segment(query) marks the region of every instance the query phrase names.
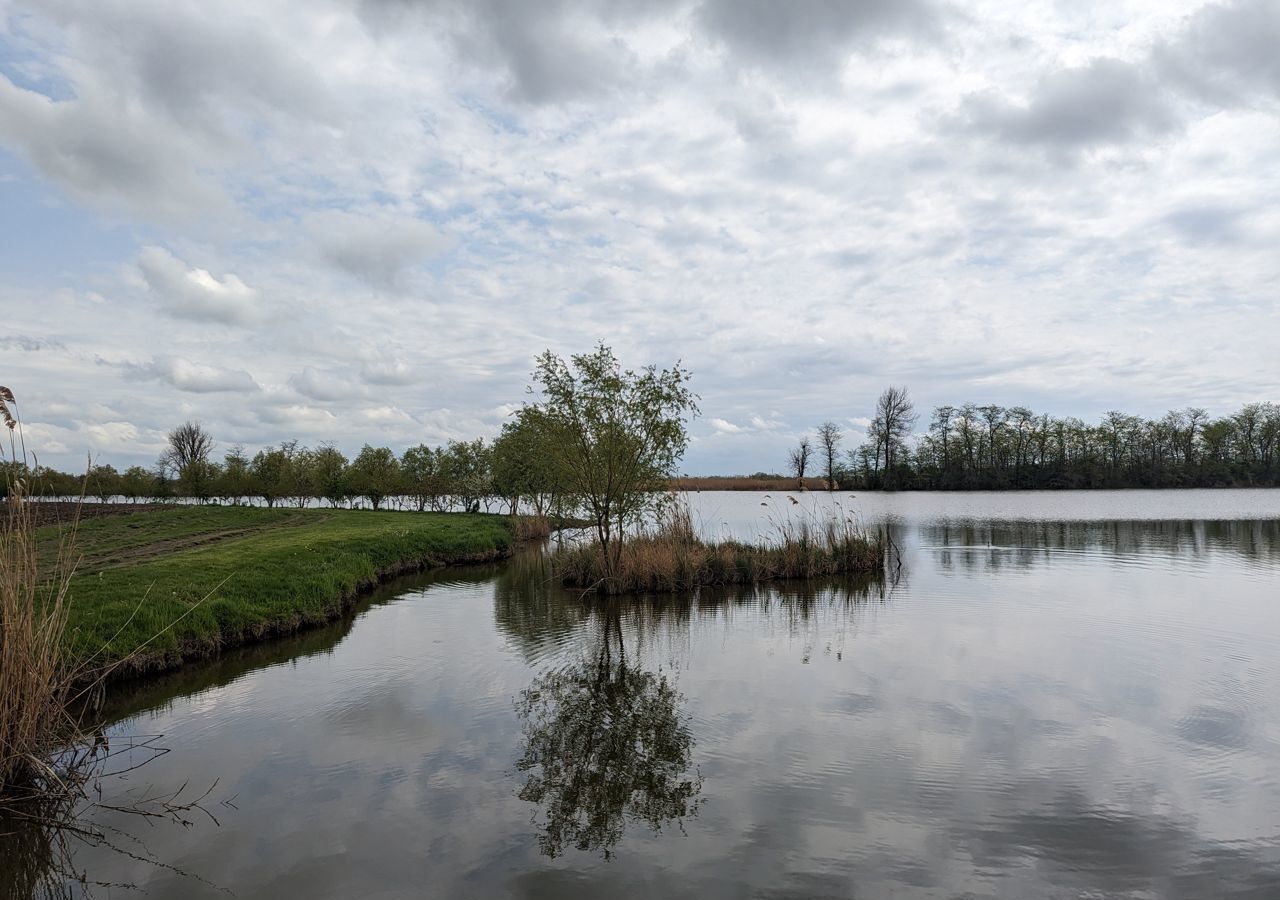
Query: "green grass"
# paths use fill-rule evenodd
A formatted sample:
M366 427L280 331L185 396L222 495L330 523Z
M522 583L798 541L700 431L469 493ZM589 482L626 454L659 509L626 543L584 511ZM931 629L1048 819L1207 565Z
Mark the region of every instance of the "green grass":
M76 546L82 561L71 583L68 639L73 657L113 663L146 646L120 668L134 674L171 668L218 650L332 620L363 590L387 575L433 565L493 558L509 552L513 539L508 518L494 515L204 507L180 507L87 521L81 525ZM46 559L57 542L57 528L51 526L39 532Z

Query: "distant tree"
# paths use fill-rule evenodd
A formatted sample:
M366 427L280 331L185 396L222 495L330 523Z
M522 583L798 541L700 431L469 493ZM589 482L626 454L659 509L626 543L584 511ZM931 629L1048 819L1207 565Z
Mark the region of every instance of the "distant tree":
M119 492L127 502L135 502L141 498L148 498L154 488L154 474L141 466L131 466L121 475Z
M879 441L885 466L885 487L895 487L897 482L897 468L904 450L906 441L917 418L907 388L890 386L880 395L869 433Z
M308 472L308 480L314 496L326 500L331 506L336 507L345 503L350 496L347 458L331 443L325 442L309 453L307 458Z
M90 467L85 479L84 490L86 496L95 497L102 502L106 502L112 497L120 493L120 477L115 468L109 465L101 464Z
M812 445L808 436L803 436L796 447L789 451L788 460L791 472L802 485L812 454Z
M189 421L169 432L167 452L170 464L180 477L186 468L193 464L207 461L215 444L211 436L198 421Z
M443 456L443 472L445 484L465 512L477 512L483 499L491 496L492 490L490 465L491 455L483 440L477 439L469 442L449 441Z
M203 500L212 495L213 486L212 481L213 470L209 467L209 458L214 446L213 438L198 421L189 421L168 432L168 446L161 456L160 465L176 478L178 490L184 495Z
M679 365L661 371L652 365L638 371L624 370L611 349L601 343L592 353L574 356L567 362L549 351L538 358L534 374L533 400L522 411L546 437L557 482L582 503L610 569L617 563L618 539L627 524L638 522L667 497L666 488L688 443L687 421L698 413L696 397L688 387L690 373Z
M290 459L281 447L270 447L256 453L250 464L251 485L254 491L271 509L288 494Z
M401 459L400 464L405 490L416 506L418 511L423 511L428 508L434 509L438 507L440 498L445 491L443 454L439 449L431 448L424 443L407 449Z
M391 450L385 447L374 448L366 443L349 467L350 485L355 495L367 498L373 509L378 511L386 497L395 495L401 488L399 461Z
M250 467L250 461L245 453L243 445L236 443L224 456L222 468L215 494L226 502L238 505L252 490Z
M837 424L831 421L825 421L818 426L817 431L818 448L825 465L827 487L828 491L835 491L837 483L837 462L840 445L843 439L843 433Z

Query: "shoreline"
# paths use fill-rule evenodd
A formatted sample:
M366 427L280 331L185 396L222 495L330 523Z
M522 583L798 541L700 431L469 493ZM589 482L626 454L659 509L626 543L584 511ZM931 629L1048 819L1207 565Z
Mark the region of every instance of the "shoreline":
M143 678L216 657L219 653L333 623L381 584L401 576L447 566L490 563L509 557L518 542L510 517L489 514L372 512L343 510L271 510L240 507L174 507L82 521L76 542L81 561L71 581L67 645L71 664L87 666L86 678L107 669L110 683ZM46 554L56 547L60 527L48 526L39 530Z

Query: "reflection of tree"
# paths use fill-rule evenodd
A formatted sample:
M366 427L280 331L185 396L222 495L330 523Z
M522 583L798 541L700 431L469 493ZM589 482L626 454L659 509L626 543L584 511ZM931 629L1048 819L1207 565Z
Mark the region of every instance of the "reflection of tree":
M1151 557L1200 558L1217 552L1252 560L1269 560L1280 556L1280 522L1272 520L1233 521L1229 520L1044 521L981 521L960 519L921 526L920 534L925 544L939 549L939 563L944 570L994 571L1003 568L1029 569L1047 564L1052 558L1049 553L1065 551Z
M554 858L568 845L581 850L601 851L607 859L623 834L627 820L643 822L657 832L667 822L695 814L702 785L700 776L690 773L693 738L685 717L681 715L682 695L660 674L644 671L626 660L618 609L606 614L599 652L574 665L543 674L517 700L517 712L524 721L525 750L515 769L529 775L518 796L541 807L539 843L543 853Z
M499 572L494 582L494 615L497 626L521 651L528 660L535 660L547 649L557 647L580 628L593 607L582 600L582 591L568 592L554 581L545 556L539 548L519 550Z

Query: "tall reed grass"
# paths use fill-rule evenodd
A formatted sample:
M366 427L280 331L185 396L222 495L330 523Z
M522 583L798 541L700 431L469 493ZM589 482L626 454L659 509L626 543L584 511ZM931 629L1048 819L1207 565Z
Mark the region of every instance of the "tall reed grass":
M64 530L55 561L41 568L37 556L35 511L26 498L26 479L10 476L0 529L0 799L57 789L61 776L54 762L79 733L79 722L70 710L77 691L76 675L65 656L64 636L68 610L68 586L74 567L75 520Z
M778 541L753 544L732 540L709 542L698 537L688 506L673 504L656 527L624 539L609 560L598 542L565 545L551 554L550 563L561 584L613 594L643 592L678 592L701 586L751 584L780 579L808 579L850 573L883 573L888 542L882 533L868 533L849 516L789 519L777 524Z

